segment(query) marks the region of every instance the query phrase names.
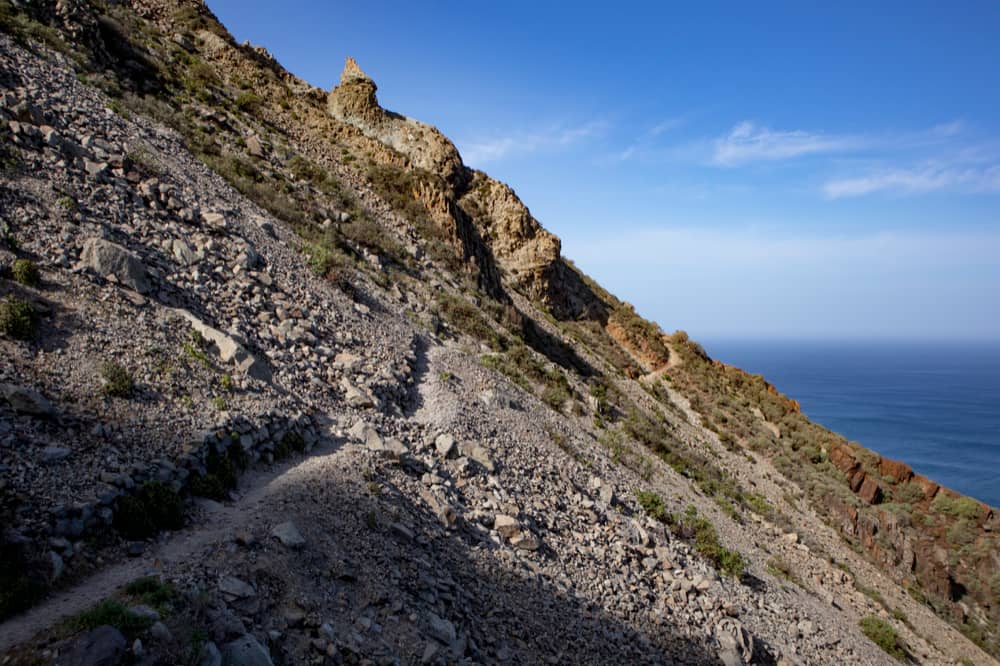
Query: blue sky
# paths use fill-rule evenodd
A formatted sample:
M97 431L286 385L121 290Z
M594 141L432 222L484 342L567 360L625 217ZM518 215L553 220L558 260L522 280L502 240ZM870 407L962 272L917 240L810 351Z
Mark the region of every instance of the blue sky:
M345 56L352 55L377 82L382 106L435 125L455 141L466 162L510 184L544 225L562 238L564 255L667 330L683 328L697 338L1000 338L1000 4L991 2L810 3L619 3L609 4L433 2L337 3L289 0L279 6L258 0L209 0L209 5L237 38L265 46L293 73L324 89L335 85Z

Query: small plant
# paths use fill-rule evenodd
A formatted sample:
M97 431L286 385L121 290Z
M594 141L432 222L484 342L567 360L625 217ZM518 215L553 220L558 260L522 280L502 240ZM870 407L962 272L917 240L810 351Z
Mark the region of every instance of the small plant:
M253 112L259 107L262 101L258 95L248 91L245 91L240 93L236 100L236 106L241 110L245 112Z
M967 520L973 521L979 518L983 510L982 505L974 499L967 497L952 498L942 493L936 496L931 506L932 510L937 513L946 515L955 518L963 518Z
M234 383L232 377L228 374L223 374L219 379L219 384L225 391L230 392L234 389Z
M170 487L159 481L151 481L144 484L136 495L122 497L119 501L114 518L114 526L122 535L131 540L144 539L163 529L174 530L180 529L184 523L184 502Z
M40 273L35 263L27 259L18 259L13 262L11 269L12 278L17 282L24 285L32 287L37 287L40 283Z
M674 527L674 531L682 536L693 539L696 551L720 571L725 574L738 579L745 571L747 563L741 554L735 551L725 548L718 539L718 535L712 523L706 518L699 516L695 507L691 505L687 509L683 518Z
M164 583L154 576L137 578L125 586L125 592L129 595L138 599L143 603L156 609L163 615L167 615L173 610L173 606L177 599L178 593L169 582Z
M451 372L439 372L438 379L442 382L449 382L452 378Z
M156 621L150 617L141 616L131 612L123 603L113 600L106 600L89 610L81 613L70 620L70 625L79 630L90 630L103 625L110 625L116 628L131 640L150 628Z
M218 411L226 411L228 406L224 396L219 395L212 398L211 402L214 408Z
M907 655L905 648L896 630L887 621L875 616L867 616L859 621L862 632L885 652L898 660L905 660Z
M645 512L651 517L662 522L666 522L668 515L665 505L662 499L658 494L651 492L636 490L635 493L637 500Z
M15 251L19 248L19 244L11 226L4 220L0 219L0 242L10 250Z
M28 341L34 339L37 333L38 321L38 314L32 303L10 296L0 303L0 333L8 337L19 340Z
M190 334L189 339L184 345L184 353L193 360L197 361L203 366L207 368L211 368L211 362L204 350L208 343L198 331L192 330Z
M127 398L132 394L134 387L134 381L129 371L122 366L115 362L109 361L102 366L100 373L103 381L102 392L106 395L112 397Z

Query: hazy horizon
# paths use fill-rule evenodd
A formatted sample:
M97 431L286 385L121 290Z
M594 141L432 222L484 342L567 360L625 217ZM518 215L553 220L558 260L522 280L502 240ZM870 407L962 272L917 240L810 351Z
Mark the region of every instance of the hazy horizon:
M271 2L212 0L208 3L238 39L266 46L291 72L325 89L335 85L345 56L353 55L378 84L383 106L435 125L455 141L465 161L512 185L543 225L563 239L563 255L666 330L685 329L695 339L726 337L1000 339L1000 121L994 66L1000 59L1000 4L969 3L957 8L929 2L830 7L710 5L690 7L578 5L571 10L518 3L495 7L440 3L425 7L402 3L334 7L312 0L294 0L276 15Z

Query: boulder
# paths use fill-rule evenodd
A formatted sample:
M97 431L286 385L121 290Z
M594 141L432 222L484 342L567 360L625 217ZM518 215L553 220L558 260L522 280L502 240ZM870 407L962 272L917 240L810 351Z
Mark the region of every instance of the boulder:
M469 442L464 442L459 448L461 453L485 468L490 473L495 472L495 466L486 449L477 443Z
M237 639L224 645L221 650L223 666L273 666L273 662L267 649L259 643L253 635L247 634Z
M192 328L200 334L206 340L211 343L220 361L226 364L233 364L239 372L247 376L263 381L270 381L270 373L266 365L245 349L242 343L234 337L206 324L189 311L177 308L174 312L188 321Z
M287 547L295 549L299 549L305 546L306 541L297 527L293 522L288 521L278 525L272 529L271 534Z
M455 455L456 449L456 445L454 437L448 434L440 434L435 440L435 448L440 455L445 458L449 458Z
M109 625L102 625L78 637L59 657L55 663L61 666L115 666L121 662L128 648L128 642L122 633L117 629Z
M81 256L81 267L88 268L103 278L108 279L113 278L120 284L142 294L151 292L151 284L145 266L140 259L123 247L100 238L91 238L86 241Z
M52 416L56 411L51 403L35 390L23 386L12 384L0 384L0 394L15 412L35 416Z

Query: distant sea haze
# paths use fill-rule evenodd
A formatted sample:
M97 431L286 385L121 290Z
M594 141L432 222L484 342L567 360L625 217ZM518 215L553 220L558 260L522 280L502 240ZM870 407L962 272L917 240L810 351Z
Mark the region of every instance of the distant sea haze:
M725 341L717 340L703 343L710 357L763 376L781 392L801 403L802 410L810 419L886 457L906 462L918 472L941 484L1000 508L1000 343L931 342Z

